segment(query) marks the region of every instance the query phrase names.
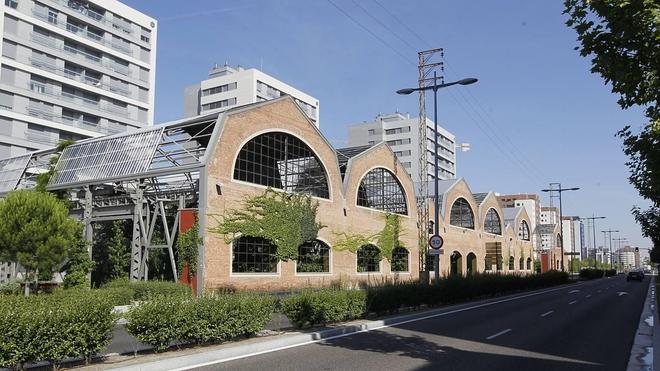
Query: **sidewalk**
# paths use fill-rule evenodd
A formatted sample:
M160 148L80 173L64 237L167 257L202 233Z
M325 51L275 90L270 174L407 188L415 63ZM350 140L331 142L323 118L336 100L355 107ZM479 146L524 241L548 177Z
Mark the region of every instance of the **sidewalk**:
M655 288L656 282L656 276L652 276L643 307L630 355L627 370L632 371L646 370L650 371L654 370L654 365L660 365L660 360L657 358L660 351L660 338L660 334L656 325L658 319Z

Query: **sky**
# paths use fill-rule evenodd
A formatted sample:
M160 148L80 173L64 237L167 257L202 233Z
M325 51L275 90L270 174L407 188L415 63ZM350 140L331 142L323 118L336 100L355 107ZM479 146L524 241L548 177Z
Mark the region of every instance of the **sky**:
M158 20L155 113L157 123L178 119L183 115L183 87L205 79L214 63L257 68L320 100L320 130L338 148L346 145L347 125L373 120L378 113L402 112L417 116L417 97L396 95L396 90L417 85L417 51L443 47L446 67L443 73L447 82L467 77L479 78L478 84L448 88L438 92L438 115L440 124L455 135L458 143L470 143L471 151L458 153L457 174L467 180L473 192L538 193L554 181L565 187L580 187L579 191L563 193L564 215L607 217L596 224L598 245L603 245L603 229L621 230L614 238L626 238L632 246L651 247L651 241L643 237L630 212L632 205L649 206L628 182L627 158L615 133L627 124L638 130L645 122L642 109L620 110L615 96L599 75L590 74L590 60L578 55L576 33L565 25L562 1L528 0L478 1L310 0L226 0L222 1L124 0L126 4ZM432 115L432 96L427 96L427 114ZM549 205L547 194L542 194L544 205Z

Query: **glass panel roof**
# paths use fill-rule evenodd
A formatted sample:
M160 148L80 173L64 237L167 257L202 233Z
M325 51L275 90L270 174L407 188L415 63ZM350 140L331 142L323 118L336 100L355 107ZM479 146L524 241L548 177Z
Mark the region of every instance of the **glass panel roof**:
M31 157L31 153L27 154L0 160L0 193L6 193L15 189Z
M62 153L55 169L55 174L50 178L49 186L57 186L80 182L99 181L147 172L149 170L153 155L160 141L163 128L159 127L152 130L138 132L131 134L101 138L96 140L86 141L67 147Z

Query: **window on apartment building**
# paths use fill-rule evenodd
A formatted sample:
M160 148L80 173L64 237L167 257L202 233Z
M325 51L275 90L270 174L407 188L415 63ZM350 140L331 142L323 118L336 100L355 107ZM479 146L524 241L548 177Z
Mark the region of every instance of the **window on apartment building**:
M49 8L48 11L48 18L47 18L49 23L56 24L58 23L58 12L54 10ZM67 27L68 29L68 26Z
M211 103L202 105L202 110L209 110L226 107L237 104L237 99L235 98L231 98L229 99L228 99Z
M357 201L356 205L398 214L407 215L407 209L406 194L396 176L388 170L384 168L375 168L368 172L362 180L358 188Z
M17 52L17 44L12 42L8 40L3 40L2 44L2 55L9 58L14 59L16 58Z
M369 129L368 131L368 135L375 135L375 131L376 133L375 129Z
M357 252L357 272L361 273L366 272L379 272L381 257L381 253L377 246L371 244L367 244L360 247Z
M226 92L231 90L235 90L237 87L237 83L235 82L233 83L227 84L207 89L202 90L202 96L206 96L219 93Z
M298 250L298 257L296 263L296 272L301 273L326 273L330 272L330 246L319 240L314 240L303 243Z
M13 107L14 99L14 95L11 93L0 91L0 108L8 109L12 109Z
M368 145L372 146L375 145L376 141L370 140L372 141L368 141Z
M408 169L411 168L411 162L403 162L402 165L403 167Z
M18 0L5 0L5 5L11 8L16 9L18 5Z
M233 241L232 246L232 273L277 273L278 260L275 254L277 247L268 240L259 237L243 236Z

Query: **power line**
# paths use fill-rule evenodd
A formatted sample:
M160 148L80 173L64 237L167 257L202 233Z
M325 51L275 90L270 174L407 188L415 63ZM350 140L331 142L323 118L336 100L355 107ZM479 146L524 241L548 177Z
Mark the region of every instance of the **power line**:
M335 3L331 0L326 0L348 18L361 28L367 32L398 55L407 62L411 62L411 60L388 43L376 34L370 30L361 23L354 18Z
M355 0L351 0L353 4L359 8L373 20L385 29L387 30L398 39L403 43L410 47L411 49L415 50L417 49L406 40L402 38L388 26L383 22L382 22L377 18L374 16L366 9L357 2Z

